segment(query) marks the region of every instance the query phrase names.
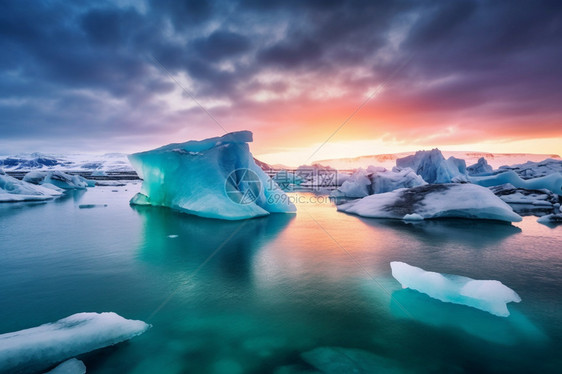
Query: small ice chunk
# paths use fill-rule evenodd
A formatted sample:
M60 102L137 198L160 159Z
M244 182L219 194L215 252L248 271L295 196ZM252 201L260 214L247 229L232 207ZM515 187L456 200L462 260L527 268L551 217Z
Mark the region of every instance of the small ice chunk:
M92 172L91 176L97 177L100 176L108 176L108 174L104 171L106 170L101 169L97 169Z
M467 167L467 171L469 175L483 175L490 174L493 172L493 168L488 164L487 160L483 157L482 157L478 159L477 163Z
M425 219L420 215L416 213L412 213L414 214L406 214L403 218L403 220L410 221L420 221Z
M0 372L37 371L45 369L54 364L75 356L101 348L113 345L130 339L145 332L151 326L142 321L126 319L112 312L106 313L78 313L53 323L49 323L36 327L0 335Z
M84 363L76 358L72 358L60 364L56 367L48 372L44 373L45 374L86 374L86 367Z
M178 238L178 235L176 234L172 234L167 236L169 237L167 238L175 239L173 238Z
M409 288L420 292L440 301L464 305L479 309L501 317L506 317L510 314L507 308L507 303L512 302L520 302L521 300L517 293L500 282L496 280L476 280L463 276L443 274L434 272L426 271L420 268L409 265L403 262L390 262L393 277L400 282L403 288Z
M562 223L562 213L557 213L559 214L550 214L542 216L537 219L537 222L544 224L558 224Z

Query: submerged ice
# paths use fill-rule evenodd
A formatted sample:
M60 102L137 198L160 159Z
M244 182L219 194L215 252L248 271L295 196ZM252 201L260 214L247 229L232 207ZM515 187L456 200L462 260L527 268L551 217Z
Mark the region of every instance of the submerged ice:
M130 339L145 332L150 326L142 321L126 319L114 313L78 313L53 323L49 323L36 327L0 335L0 372L31 371L41 370L72 357L101 348L113 345Z
M132 198L131 204L161 206L165 206L184 212L204 217L232 220L244 219L276 213L296 212L296 207L289 200L287 196L278 186L255 162L249 150L248 142L252 142L252 133L248 131L240 131L200 141L190 141L178 144L170 144L153 150L130 155L129 160L143 181L141 192Z
M512 302L520 302L521 300L517 293L497 280L476 280L466 277L426 271L420 268L412 266L403 262L391 262L392 275L401 284L403 288L409 288L420 292L440 301L464 305L479 309L501 317L508 317L510 314L507 308L507 303Z

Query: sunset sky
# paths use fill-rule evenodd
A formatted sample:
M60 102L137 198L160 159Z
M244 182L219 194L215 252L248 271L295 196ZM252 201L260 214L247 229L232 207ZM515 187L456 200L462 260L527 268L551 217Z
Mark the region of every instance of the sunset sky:
M3 1L0 16L0 154L23 152L134 152L170 143L221 135L226 132L247 129L254 132L253 154L267 162L296 165L321 159L408 151L436 147L447 150L471 150L562 154L562 1L419 1L411 0L389 1L170 1Z

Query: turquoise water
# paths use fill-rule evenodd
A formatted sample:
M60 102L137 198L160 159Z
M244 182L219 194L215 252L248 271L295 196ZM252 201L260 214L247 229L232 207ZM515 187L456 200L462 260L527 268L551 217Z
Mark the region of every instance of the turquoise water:
M307 193L292 194L300 211L295 215L274 215L264 218L234 222L203 219L153 207L133 208L127 202L138 190L139 184L122 187L97 187L44 204L0 204L0 334L57 320L75 313L113 311L127 318L144 320L154 325L147 333L128 342L79 357L91 373L279 373L313 372L314 368L300 355L318 347L357 348L383 358L398 372L560 372L562 361L562 226L551 228L537 223L534 216L514 225L460 220L438 221L410 224L394 221L365 219L337 212L327 200ZM403 290L390 274L390 261L402 261L432 271L462 275L477 279L496 279L518 292L523 302L509 305L511 315L506 319L464 306L443 303L411 290ZM90 204L108 204L82 209Z

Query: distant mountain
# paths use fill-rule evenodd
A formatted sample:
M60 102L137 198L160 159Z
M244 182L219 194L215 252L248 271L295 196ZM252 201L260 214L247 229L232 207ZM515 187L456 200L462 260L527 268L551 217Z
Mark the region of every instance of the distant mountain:
M505 165L523 164L529 161L534 162L539 162L548 159L561 160L560 155L546 154L503 153L472 152L468 151L441 151L445 158L452 156L465 160L468 166L476 163L480 157L484 157L491 166L495 169ZM377 166L381 166L390 169L396 165L396 159L415 154L415 152L402 152L404 153L382 154L356 157L354 158L345 158L321 160L315 163L332 167L339 170L347 170L359 168L365 168L372 165Z
M58 170L88 172L86 171L123 172L129 172L133 171L126 154L118 153L109 153L102 155L72 154L59 155L36 153L21 154L10 156L0 156L0 168L6 171L14 171L22 172L32 170Z

